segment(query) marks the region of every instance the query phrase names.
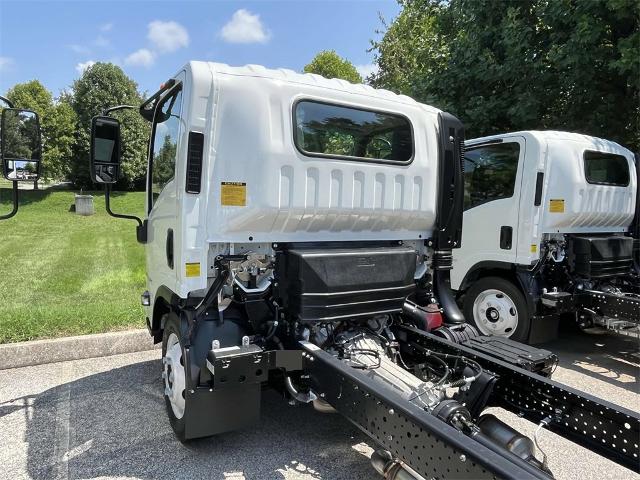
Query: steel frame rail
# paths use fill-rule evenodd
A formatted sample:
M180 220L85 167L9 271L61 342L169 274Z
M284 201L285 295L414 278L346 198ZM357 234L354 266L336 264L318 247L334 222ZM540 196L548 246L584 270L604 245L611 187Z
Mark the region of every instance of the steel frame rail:
M636 293L626 293L620 294L591 290L584 290L580 292L571 294L566 292L552 293L546 293L541 296L543 304L555 309L558 313L571 312L577 309L589 309L602 316L630 322L640 324L640 295Z
M550 476L508 451L498 452L478 442L410 402L388 388L308 342L300 342L303 350L304 371L308 376L308 383L315 393L325 400L367 435L426 479L440 478L455 479L494 479L501 478L534 479L550 479Z
M495 374L499 377L489 401L491 405L498 406L515 413L537 424L545 418L553 417L547 428L559 435L623 466L640 474L640 414L517 367L462 345L453 343L413 327L401 325L394 327L394 331L405 354L414 355L410 343L414 342L422 347L437 351L464 355L477 361L485 369Z
M575 295L575 303L580 308L585 308L594 309L603 316L615 318L635 323L640 323L640 296L636 294L617 294L591 290L585 290L583 293Z

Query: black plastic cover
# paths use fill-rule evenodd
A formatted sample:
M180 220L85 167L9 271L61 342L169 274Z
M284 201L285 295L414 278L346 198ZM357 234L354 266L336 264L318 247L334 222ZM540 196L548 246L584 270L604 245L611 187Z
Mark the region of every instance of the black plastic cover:
M462 342L461 344L472 349L524 369L528 371L546 376L550 375L558 360L556 355L549 351L520 343L506 338L494 336L479 336Z
M201 133L190 131L189 134L188 145L187 164L186 183L185 188L187 193L191 193L196 194L201 192L201 178L203 159L204 139L204 135Z
M439 145L438 188L436 230L433 237L434 248L440 250L461 247L464 194L464 126L456 117L442 111L439 115Z
M401 247L386 248L330 249L298 249L279 252L277 256L276 272L279 294L286 309L297 319L304 322L323 321L334 321L349 318L365 318L380 314L401 312L406 297L415 290L414 278L416 266L416 254L413 249Z
M595 236L569 235L567 248L569 265L573 273L590 278L603 278L628 273L632 265L633 245L633 238L620 235L601 235Z

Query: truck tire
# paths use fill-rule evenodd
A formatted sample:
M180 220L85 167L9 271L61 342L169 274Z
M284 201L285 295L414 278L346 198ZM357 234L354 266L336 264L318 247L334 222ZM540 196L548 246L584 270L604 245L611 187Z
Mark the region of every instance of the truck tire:
M185 442L186 372L184 365L184 351L178 316L173 313L168 313L163 316L162 322L164 326L162 346L162 366L163 392L167 413L172 428L181 442Z
M500 336L523 342L527 341L530 328L530 316L524 296L518 287L508 280L498 277L486 277L478 280L465 292L463 309L466 320L474 324L482 334Z

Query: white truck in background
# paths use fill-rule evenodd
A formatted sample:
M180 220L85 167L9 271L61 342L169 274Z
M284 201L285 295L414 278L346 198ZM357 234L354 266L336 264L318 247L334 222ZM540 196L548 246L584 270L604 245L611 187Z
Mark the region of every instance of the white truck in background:
M462 304L465 318L476 325L482 333L502 336L530 343L545 341L556 336L560 316L574 313L580 327L601 326L614 329L635 327L640 321L640 309L638 251L638 168L632 152L614 142L579 134L553 131L525 131L475 139L466 141L465 170L465 189L462 246L455 250L451 284Z

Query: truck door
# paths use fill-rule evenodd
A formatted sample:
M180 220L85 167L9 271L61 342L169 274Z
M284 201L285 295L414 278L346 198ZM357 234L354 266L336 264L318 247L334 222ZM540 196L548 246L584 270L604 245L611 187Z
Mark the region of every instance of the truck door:
M525 139L521 137L509 137L488 143L468 146L465 156L465 189L462 242L462 247L454 252L454 269L452 273L452 287L458 289L467 272L473 267L482 262L497 262L514 263L516 258L519 214L519 207L525 150Z
M175 86L165 94L156 106L153 119L148 168L147 187L148 234L147 251L147 269L149 290L153 295L162 284L174 292L177 277L176 270L177 235L179 231L177 221L177 188L175 176L177 155L181 148L181 135L184 130L181 119L182 101L182 83L179 79Z

